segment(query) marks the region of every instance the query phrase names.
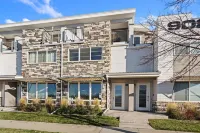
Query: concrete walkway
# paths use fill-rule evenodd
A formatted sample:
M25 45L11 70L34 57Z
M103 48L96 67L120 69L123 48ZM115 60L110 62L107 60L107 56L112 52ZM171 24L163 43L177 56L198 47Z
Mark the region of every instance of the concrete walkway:
M137 128L142 129L152 129L152 128L149 124L148 119L168 119L168 117L166 115L153 113L149 112L132 112L122 111L110 110L104 115L116 117L120 117L120 123L119 127L124 128L132 128L139 129Z
M35 130L52 132L71 133L180 133L182 132L168 131L164 131L149 129L141 129L125 128L107 127L101 127L91 126L81 125L63 124L52 123L34 122L21 121L5 120L0 120L0 128L9 128L18 129Z

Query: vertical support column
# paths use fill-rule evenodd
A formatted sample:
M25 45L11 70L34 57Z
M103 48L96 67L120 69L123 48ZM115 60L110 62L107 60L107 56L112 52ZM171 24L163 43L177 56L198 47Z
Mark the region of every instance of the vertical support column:
M157 80L153 80L153 101L157 101Z
M129 94L128 92L129 96L128 109L128 111L134 111L134 107L135 109L134 104L134 83L130 83L129 86Z
M133 45L134 43L134 25L132 19L128 21L128 27L129 31L128 35L129 39L128 37L129 43L129 45Z

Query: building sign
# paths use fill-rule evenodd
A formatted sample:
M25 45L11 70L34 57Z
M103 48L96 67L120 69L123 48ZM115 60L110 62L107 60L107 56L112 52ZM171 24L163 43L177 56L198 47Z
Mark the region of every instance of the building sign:
M182 21L177 21L169 22L168 25L168 30L172 30L187 29L200 28L200 19L196 20L192 19L194 20L188 20L184 21L180 22Z

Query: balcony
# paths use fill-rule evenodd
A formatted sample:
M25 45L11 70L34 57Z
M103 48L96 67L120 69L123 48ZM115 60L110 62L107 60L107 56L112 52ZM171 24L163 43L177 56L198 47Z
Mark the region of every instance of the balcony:
M44 28L43 37L43 44L54 44L62 42L65 43L82 43L84 39L83 28L84 27L78 28L63 28L65 27L61 28L61 30L45 30Z
M126 44L128 41L128 29L113 29L112 32L112 43L115 44Z
M84 39L84 31L83 27L79 27L81 28L68 28L63 31L63 42L68 43L82 43Z
M6 53L20 51L21 49L21 44L17 43L19 42L17 41L11 40L13 41L4 41L0 42L0 52L2 53Z

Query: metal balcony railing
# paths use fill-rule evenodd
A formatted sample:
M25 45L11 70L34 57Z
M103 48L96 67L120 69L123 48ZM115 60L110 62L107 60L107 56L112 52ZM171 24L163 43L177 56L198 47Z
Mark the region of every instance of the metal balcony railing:
M45 30L43 33L43 40L42 38L44 44L45 43L59 43L61 38L60 35L61 37L60 30L53 30L49 31Z
M79 42L84 40L84 31L83 27L79 27L81 28L70 28L72 29L69 28L64 30L63 35L63 42Z
M18 41L13 41L9 42L3 41L5 42L1 42L0 45L0 52L10 52L17 51L21 50L21 44L18 43Z

